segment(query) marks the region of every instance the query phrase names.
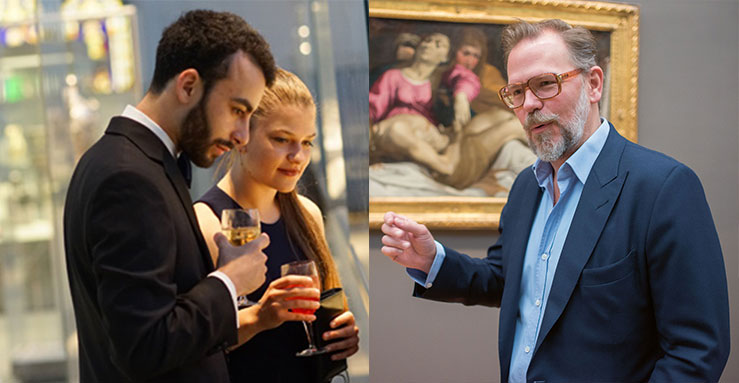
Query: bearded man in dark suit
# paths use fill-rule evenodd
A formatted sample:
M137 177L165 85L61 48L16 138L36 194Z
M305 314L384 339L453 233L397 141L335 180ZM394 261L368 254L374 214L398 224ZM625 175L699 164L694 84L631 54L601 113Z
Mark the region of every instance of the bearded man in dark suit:
M127 106L122 115L112 119L104 135L81 157L70 183L64 213L64 232L67 267L78 332L81 382L228 382L224 349L237 341L236 297L257 289L264 281L266 256L261 251L270 241L265 235L241 247L232 247L220 232L216 237L223 262L214 267L194 214L186 180L189 176L188 157L198 166L207 167L223 152L244 145L248 139L248 120L276 75L274 60L264 39L241 18L230 13L199 10L188 12L164 30L157 49L156 65L150 89L138 106Z

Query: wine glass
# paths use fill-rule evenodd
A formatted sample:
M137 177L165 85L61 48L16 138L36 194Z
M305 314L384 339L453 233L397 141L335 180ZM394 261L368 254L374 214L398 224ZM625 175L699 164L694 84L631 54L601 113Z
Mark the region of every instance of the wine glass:
M281 265L281 276L292 275L302 275L311 277L313 281L314 286L320 290L320 280L315 262L311 261L296 261ZM325 349L318 349L313 341L312 326L309 326L307 322L303 321L303 324L307 337L309 343L308 348L297 353L296 356L303 357L307 356L320 355L329 351ZM315 309L292 309L293 312L311 315L317 310ZM318 298L299 297L294 299L303 299L307 300L318 301Z
M241 246L256 238L260 233L260 222L258 209L226 209L222 210L221 223L222 228L229 240L235 246Z
M256 238L261 233L259 213L258 209L225 209L222 211L221 222L222 230L226 235L230 243L235 246L241 246ZM238 308L242 308L250 306L256 303L247 299L246 295L236 297Z

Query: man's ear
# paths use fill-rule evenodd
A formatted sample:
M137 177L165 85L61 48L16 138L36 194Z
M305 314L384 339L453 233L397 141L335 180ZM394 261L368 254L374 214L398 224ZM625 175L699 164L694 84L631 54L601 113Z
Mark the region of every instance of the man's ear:
M193 68L185 69L177 75L175 79L175 91L177 98L182 104L193 105L200 101L203 90L203 82L197 70Z
M603 70L598 66L593 66L590 70L587 75L587 82L589 86L588 95L590 103L596 103L600 101L602 96L603 86Z

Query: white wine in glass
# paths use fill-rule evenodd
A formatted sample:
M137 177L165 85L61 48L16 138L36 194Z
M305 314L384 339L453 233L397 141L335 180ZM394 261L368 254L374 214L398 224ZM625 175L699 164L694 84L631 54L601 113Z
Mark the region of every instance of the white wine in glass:
M230 242L235 246L241 246L255 239L260 233L260 227L249 226L251 227L244 227L232 228L228 230L226 234Z
M221 221L222 229L233 246L241 246L255 239L261 232L260 226L259 213L257 209L223 209Z
M231 244L235 246L241 246L255 239L259 236L261 231L259 213L258 209L223 209L221 217L221 221L222 229ZM239 296L237 299L238 308L245 308L256 303L251 301L245 296Z

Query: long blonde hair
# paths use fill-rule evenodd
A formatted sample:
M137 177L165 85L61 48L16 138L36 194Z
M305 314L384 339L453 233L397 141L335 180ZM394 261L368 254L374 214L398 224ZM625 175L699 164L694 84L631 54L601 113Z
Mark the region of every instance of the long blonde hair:
M282 219L286 228L291 248L295 244L308 259L315 261L318 267L323 290L341 286L340 280L337 269L324 235L320 232L319 225L298 199L298 192L294 189L286 193L278 192L276 197ZM304 83L294 74L281 68L277 68L273 85L265 90L262 100L250 119L250 130L259 129L262 122L270 118L275 111L284 106L294 106L308 108L315 112L316 106L310 91ZM231 169L239 152L234 150L227 161L226 168Z

